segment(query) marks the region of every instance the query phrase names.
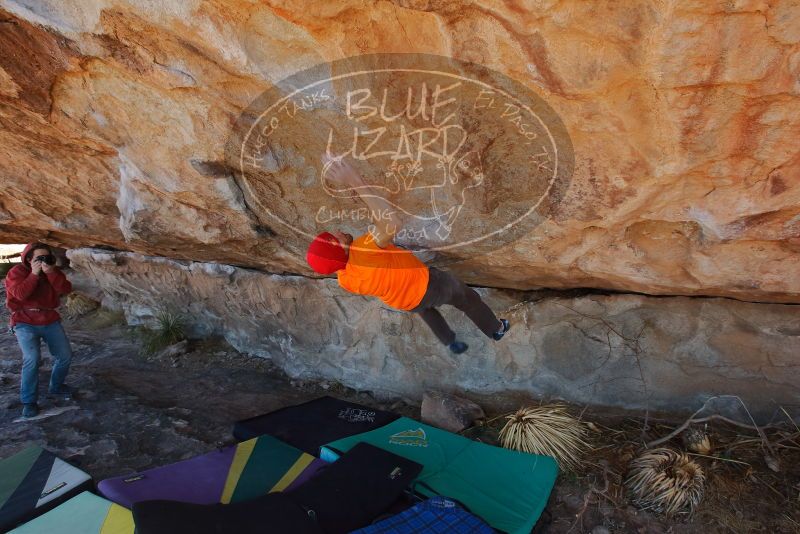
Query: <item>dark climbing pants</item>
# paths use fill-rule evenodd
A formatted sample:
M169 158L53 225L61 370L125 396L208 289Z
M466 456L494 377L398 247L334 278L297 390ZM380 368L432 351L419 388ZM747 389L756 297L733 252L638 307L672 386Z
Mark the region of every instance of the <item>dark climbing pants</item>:
M429 268L429 283L425 294L419 305L410 311L419 314L441 342L447 345L455 341L456 335L436 308L442 305L451 305L464 312L475 325L488 337L500 329L501 325L494 313L482 300L476 291L451 274L434 268Z

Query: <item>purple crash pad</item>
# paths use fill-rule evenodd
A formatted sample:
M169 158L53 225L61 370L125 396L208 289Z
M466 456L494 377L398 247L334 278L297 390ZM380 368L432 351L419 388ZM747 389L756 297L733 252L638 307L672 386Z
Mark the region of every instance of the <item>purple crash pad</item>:
M133 503L147 500L162 499L199 504L210 504L235 502L257 497L273 491L292 489L312 477L318 469L328 464L269 436L263 436L258 438L179 462L128 475L103 480L98 485L99 492L105 497L127 508L131 508Z

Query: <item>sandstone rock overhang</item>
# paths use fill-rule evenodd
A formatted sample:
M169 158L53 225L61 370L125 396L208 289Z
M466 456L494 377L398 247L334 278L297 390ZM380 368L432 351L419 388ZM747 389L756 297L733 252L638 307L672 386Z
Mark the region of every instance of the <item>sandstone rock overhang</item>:
M474 62L504 74L539 95L561 117L575 150L574 174L562 200L535 229L512 243L479 257L461 257L449 267L472 284L516 289L591 287L665 295L723 296L759 302L800 302L800 148L790 140L800 139L800 18L790 2L777 2L760 11L701 2L677 6L638 4L598 7L590 3L562 2L535 12L516 9L511 4L489 8L455 3L385 3L349 9L343 4L322 9L282 8L233 0L212 3L165 0L144 11L135 1L25 2L5 0L0 17L0 242L40 239L70 247L98 245L179 259L232 264L278 273L310 274L297 250L287 249L285 235L247 197L225 157L224 146L238 116L258 95L294 73L319 64L367 53L426 53ZM287 180L303 181L302 168L289 166ZM291 196L276 190L276 198L291 212Z

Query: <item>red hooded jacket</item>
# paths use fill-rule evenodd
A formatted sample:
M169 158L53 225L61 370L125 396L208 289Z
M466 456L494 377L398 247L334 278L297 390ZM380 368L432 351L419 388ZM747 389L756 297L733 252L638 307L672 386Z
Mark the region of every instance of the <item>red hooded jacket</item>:
M11 313L10 324L25 323L35 325L45 325L60 320L60 314L55 310L59 305L60 296L72 292L72 286L61 270L55 267L49 274L34 275L30 265L29 255L34 244L28 244L22 254L22 262L11 269L8 273L5 280L6 290L6 303Z

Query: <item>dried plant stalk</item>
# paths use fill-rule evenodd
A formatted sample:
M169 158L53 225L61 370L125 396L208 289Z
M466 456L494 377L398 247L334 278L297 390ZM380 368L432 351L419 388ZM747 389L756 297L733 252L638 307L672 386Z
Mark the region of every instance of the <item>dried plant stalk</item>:
M535 407L525 407L506 417L507 421L500 433L500 440L503 447L529 453L545 455L555 458L561 468L565 470L577 470L583 463L582 457L590 447L585 439L587 434L585 424L569 414L564 404L554 404Z
M684 453L665 448L659 448L645 452L633 460L625 484L634 504L641 509L662 513L669 517L679 514L691 514L696 508L703 497L705 478L702 468Z

